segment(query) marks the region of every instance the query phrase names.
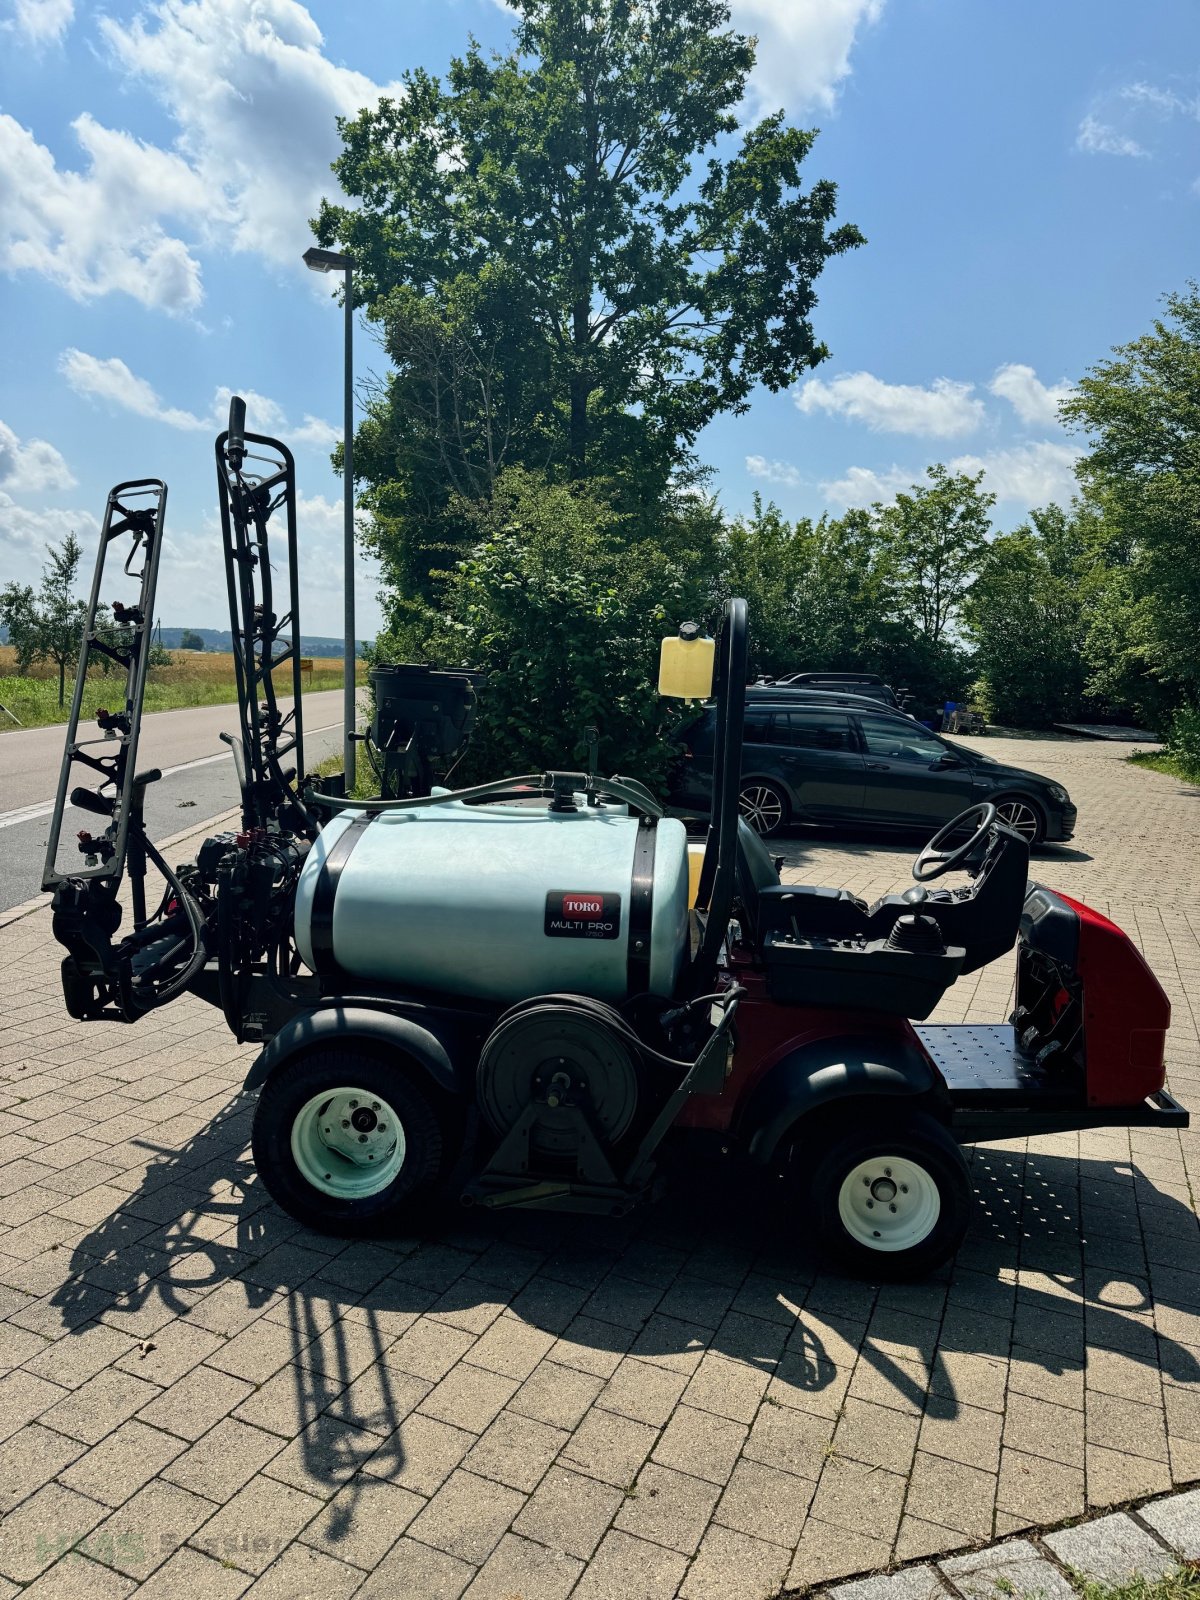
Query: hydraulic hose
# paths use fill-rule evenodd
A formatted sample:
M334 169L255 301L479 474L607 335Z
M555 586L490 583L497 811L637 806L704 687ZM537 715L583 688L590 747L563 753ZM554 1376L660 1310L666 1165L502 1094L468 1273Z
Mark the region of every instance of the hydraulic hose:
M187 920L193 944L193 953L185 968L161 988L145 1004L139 994L135 1002L140 1015L167 1003L185 990L207 959L203 920L199 907L183 886L176 875L150 840L146 838L144 845L147 855L166 880Z
M485 797L509 791L517 784L541 784L544 774L538 773L498 780L464 789L431 796L420 796L389 800L379 799L362 800L325 795L310 788L305 791L305 800L310 804L336 812L345 810L379 812L409 809Z
M306 789L304 797L307 804L337 812L350 810L374 814L507 795L519 785L536 786L538 794L556 792L551 779L558 774L538 773L510 777L471 787L439 794L390 800L380 799L353 799L325 795L310 788ZM635 780L614 777L594 784L594 793L622 801L644 815L660 819L666 813L645 787ZM580 792L588 787L585 774L570 774L580 779Z

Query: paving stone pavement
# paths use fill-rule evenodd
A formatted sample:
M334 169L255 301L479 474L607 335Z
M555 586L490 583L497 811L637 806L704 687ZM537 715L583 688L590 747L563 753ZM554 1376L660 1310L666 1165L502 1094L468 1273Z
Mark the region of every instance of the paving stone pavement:
M251 1103L239 1087L254 1050L234 1045L217 1013L188 998L134 1028L76 1025L64 1015L48 914L42 909L0 928L0 1597L176 1596L543 1600L751 1600L907 1564L894 1600L916 1600L927 1571L973 1600L980 1569L934 1562L1200 1481L1200 1235L1192 1187L1200 1134L1117 1130L991 1145L973 1153L977 1216L956 1263L930 1282L880 1288L822 1273L791 1219L707 1183L618 1224L540 1215L450 1216L435 1234L350 1246L300 1229L268 1202L248 1159ZM1065 781L1081 808L1078 840L1042 854L1035 875L1113 915L1135 938L1172 998L1171 1087L1200 1107L1200 790L1123 764L1124 747L1078 741L989 738L985 750ZM906 882L915 843L797 835L784 841L789 875L875 894ZM1000 1020L1009 1007L1011 956L951 990L940 1020ZM1200 1516L1178 1499L1142 1511L1136 1534L1200 1555ZM1010 1544L1003 1559L1016 1570L1051 1546Z

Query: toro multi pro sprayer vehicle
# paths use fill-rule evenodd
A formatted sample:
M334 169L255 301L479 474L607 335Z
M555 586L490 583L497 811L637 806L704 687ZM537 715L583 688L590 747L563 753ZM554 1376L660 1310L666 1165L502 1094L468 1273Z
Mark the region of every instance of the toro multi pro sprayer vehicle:
M957 818L919 852L910 889L869 905L842 890L781 882L771 856L737 814L748 625L743 601L728 602L714 644L688 625L663 645L663 689L691 699L714 691L720 713L710 820L696 894L690 896L686 829L635 779L562 771L518 775L460 790L366 802L341 797L304 778L297 657L295 481L291 455L279 441L247 433L239 401L215 447L240 711L232 750L242 789L242 827L204 840L193 863L172 869L144 835L141 795L157 774L136 772L138 725L165 492L160 484L120 485L106 517L79 682L98 649L127 673L125 710L101 716L97 739L80 738L77 689L47 864L67 1007L75 1018L139 1021L187 990L221 1009L236 1038L262 1043L245 1085L258 1093L252 1148L261 1178L282 1207L309 1225L346 1236L401 1228L417 1201L621 1213L655 1192L665 1140L781 1177L770 1203L791 1207L795 1233L871 1277L919 1274L954 1252L968 1222L971 1187L962 1143L1105 1125L1186 1126L1187 1114L1163 1089L1168 1000L1130 940L1104 916L1028 880L1028 844L983 804ZM949 985L1017 946L1017 1006L1010 1021L990 1026L922 1026ZM110 548L125 538L136 600L99 612ZM78 838L79 857L61 864L67 801L104 822ZM267 527L285 532L286 611L276 615ZM149 910L144 879L150 865L165 880L157 909ZM287 670L294 703L282 714L274 687ZM971 876L952 890L931 886L955 867ZM117 896L128 871L132 918Z

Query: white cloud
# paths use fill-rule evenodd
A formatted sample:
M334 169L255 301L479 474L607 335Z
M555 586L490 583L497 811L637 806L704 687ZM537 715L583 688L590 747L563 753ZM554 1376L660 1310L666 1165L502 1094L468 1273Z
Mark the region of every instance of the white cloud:
M973 431L985 415L983 403L973 395L973 385L938 377L928 388L915 385L890 384L867 372L842 374L830 380L810 378L792 393L797 407L807 415L817 410L864 422L873 430L933 437L956 437Z
M104 16L98 26L120 64L164 105L180 129L176 146L205 186L222 200L230 218L233 246L295 265L310 237L307 224L321 197L335 189L329 166L341 148L335 117L352 116L387 93L399 94L399 86L382 87L365 75L331 62L323 53L323 34L304 5L290 0L163 0L146 6L128 25Z
M1079 453L1068 444L1049 440L1028 443L979 455L966 453L947 462L950 472L973 475L984 472L984 488L1000 499L1026 508L1069 500L1076 488L1073 467ZM878 501L886 503L924 480L924 471L907 469L895 464L882 469L852 466L842 477L822 482L820 487L831 504L842 507L867 507Z
M998 500L1018 503L1027 508L1069 500L1077 487L1073 468L1080 452L1068 444L1050 440L1031 442L981 455L963 455L947 463L952 472L973 474L983 471L985 475L984 487L997 496Z
M10 116L0 117L0 267L46 276L80 301L112 292L126 293L148 307L192 313L204 300L198 251L216 242L299 268L299 256L310 237L308 223L321 197L335 188L329 166L341 147L334 119L376 103L385 90L368 78L325 58L321 33L304 5L287 0L162 0L145 6L128 24L101 15L97 26L126 77L163 104L179 130L171 149L145 143L82 114L72 125L86 161L79 171L59 166L51 152ZM65 0L18 0L18 16L62 9Z
M1165 89L1140 80L1122 88L1119 93L1121 99L1135 106L1148 108L1165 117L1181 114L1200 121L1200 96L1193 94L1183 95L1172 89Z
M290 437L292 441L308 443L316 447L330 448L343 438L343 430L311 414L306 414L302 425L291 430Z
M1148 157L1149 151L1127 134L1123 133L1089 113L1081 120L1076 137L1076 148L1083 152L1091 154L1103 154L1127 157Z
M91 512L75 509L47 509L33 510L17 504L9 494L0 490L0 545L6 545L17 552L17 558L5 564L5 576L24 582L37 582L48 543L58 543L73 530L87 551L94 548L100 525Z
M201 414L166 405L150 383L136 375L121 358L99 358L70 346L59 358L59 369L75 393L184 431L219 431L227 425L230 399L236 391L246 402L247 426L252 432L289 434L291 440L326 447L341 436L337 428L309 414L299 429L289 429L285 412L277 402L249 388L217 387L207 413Z
M216 389L208 418L203 421L202 426L225 428L228 422L230 399L237 393L246 403L246 426L249 431L260 433L270 433L286 429L288 425L284 411L276 402L250 388L245 387L234 389L227 386L221 386Z
M1053 386L1042 384L1031 366L1019 363L1008 363L998 369L988 386L991 393L1009 402L1022 423L1041 426L1054 424L1060 421L1058 407L1072 392L1072 386L1064 380Z
M52 153L11 117L0 113L0 264L10 271L32 271L55 282L80 301L119 290L149 306L175 311L192 310L201 300L199 265L183 241L164 232L162 218L187 218L199 226L221 211L221 203L181 157L102 126L86 113L71 124L88 164L83 172L58 169Z
M56 492L74 487L76 482L60 452L47 441L34 438L23 443L8 425L0 420L0 486L15 493Z
M750 476L770 483L793 488L802 485L803 479L798 469L788 463L766 458L761 455L752 454L745 457L745 467Z
M74 18L74 0L13 0L11 20L1 25L4 31L17 31L23 39L37 47L60 42Z
M841 478L822 481L819 487L831 504L842 508L867 507L878 501L887 502L893 499L897 494L910 488L919 477L919 473L894 465L881 470L851 466Z
M166 406L149 383L134 374L124 361L118 358L99 358L72 347L64 351L59 359L59 369L72 389L80 395L105 401L110 405L150 419L158 420L178 429L199 430L210 426L208 421L184 410Z
M850 54L861 31L879 20L885 0L732 0L732 24L738 29L759 37L758 58L751 81L751 95L760 110L815 108L832 109L840 84L850 73Z

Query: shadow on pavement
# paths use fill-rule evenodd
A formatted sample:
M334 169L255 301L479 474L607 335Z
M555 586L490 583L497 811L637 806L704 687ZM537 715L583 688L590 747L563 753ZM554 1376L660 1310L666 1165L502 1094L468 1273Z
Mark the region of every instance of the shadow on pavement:
M533 1212L490 1215L451 1209L417 1238L346 1244L296 1226L273 1205L254 1176L247 1149L252 1100L242 1094L183 1150L161 1154L127 1204L79 1241L54 1304L72 1331L99 1317L152 1338L175 1316L232 1335L263 1315L286 1330L290 1359L248 1399L265 1407L273 1393L289 1423L249 1418L285 1436L298 1433L304 1472L331 1496L341 1488L334 1537L348 1530L361 1484L405 1476L407 1419L462 1352L504 1312L558 1341L550 1359L605 1377L625 1353L667 1366L706 1348L768 1375L770 1402L827 1417L832 1434L856 1362L885 1404L950 1420L960 1413L956 1357L992 1357L1002 1394L1010 1351L1052 1375L1082 1370L1087 1345L1116 1350L1181 1382L1200 1379L1193 1351L1161 1333L1163 1308L1200 1312L1200 1230L1191 1210L1127 1165L980 1146L972 1155L977 1216L957 1262L930 1281L880 1287L823 1273L796 1232L804 1216L706 1173L678 1182L668 1198L621 1223Z

